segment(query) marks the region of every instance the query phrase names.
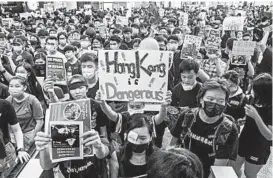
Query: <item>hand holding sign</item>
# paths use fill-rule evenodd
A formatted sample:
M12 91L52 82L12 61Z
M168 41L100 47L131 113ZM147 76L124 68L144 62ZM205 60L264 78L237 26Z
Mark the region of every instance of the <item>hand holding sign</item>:
M161 104L163 105L160 106L166 106L170 105L170 104L172 100L172 93L169 89L166 94L165 102Z
M49 135L46 133L42 132L38 132L35 137L34 139L37 151L39 151L43 150L48 147L48 145L52 140L50 136L51 135Z
M95 101L96 102L99 104L105 104L106 103L104 99L103 101L101 98L101 92L99 90L96 92Z
M83 138L83 145L86 146L92 145L95 148L100 149L102 147L102 143L99 135L97 131L93 130L89 131L88 131L84 133L82 133L84 134L80 137Z

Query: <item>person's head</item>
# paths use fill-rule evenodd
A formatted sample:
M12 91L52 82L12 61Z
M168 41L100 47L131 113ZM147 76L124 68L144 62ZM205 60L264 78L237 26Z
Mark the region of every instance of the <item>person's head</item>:
M65 45L64 52L65 56L68 61L72 61L75 57L76 49L73 45L67 45L66 47Z
M27 88L27 80L23 77L19 76L15 76L13 77L12 77L9 83L9 92L12 97L18 98L22 97Z
M225 53L228 54L230 54L233 48L233 45L234 41L238 40L235 38L229 38L226 43Z
M243 32L242 31L238 31L237 34L237 38L238 40L242 40L243 36Z
M142 40L139 46L139 49L142 50L154 50L159 51L159 47L158 43L154 38L148 37L149 38L144 38L146 39Z
M191 59L185 59L180 63L179 68L181 79L182 85L185 91L186 90L191 90L194 86L196 82L196 78L199 71L199 65L195 60Z
M34 80L32 81L36 80L36 77L35 72L32 67L29 63L24 63L20 64L16 67L15 72L15 76L20 76L24 78L29 81L30 80Z
M148 33L148 24L147 23L144 23L140 24L140 31L143 35L144 34Z
M167 28L163 27L161 29L160 27L159 34L162 35L169 35L169 32Z
M170 35L168 38L168 50L170 51L174 51L174 52L178 49L179 43L179 38L175 35Z
M46 61L46 54L43 52L35 52L34 56L34 60L35 66L38 65L44 65Z
M133 49L136 50L139 48L139 44L141 43L141 39L139 38L135 38L132 43L133 45Z
M81 99L85 99L87 97L86 94L88 90L88 85L86 80L82 75L78 74L74 75L73 75L68 82L68 86L70 95L72 99L76 100Z
M223 112L226 106L229 96L229 91L227 81L224 79L214 78L206 81L202 86L199 91L197 95L197 102L200 108L202 108L207 116L209 117L213 117L220 116Z
M82 55L79 60L80 60L81 64L81 68L83 77L87 79L87 80L91 80L95 78L97 74L98 70L98 58L95 54L91 53L86 53Z
M251 40L251 35L248 33L244 33L242 37L243 40L246 41L251 41L252 39Z
M197 155L186 149L182 148L175 148L171 147L166 150L160 150L153 153L149 159L148 163L147 164L147 177L152 178L170 178L168 177L175 178L203 178L203 167L201 162Z
M67 43L67 34L64 32L60 32L60 34L59 32L57 36L58 40L58 41L61 46L65 46Z
M133 18L133 23L139 25L140 23L139 16L137 16Z
M231 93L233 93L237 91L239 86L240 81L240 77L238 73L237 72L233 70L228 70L230 71L226 71L226 73L224 73L222 77L226 79L227 81L230 92Z
M165 38L162 36L159 36L155 37L155 38L158 43L160 50L161 51L166 51L167 49L167 42L166 38Z
M264 105L272 105L272 78L270 74L266 73L261 73L253 79L252 88L253 88L254 96L256 103Z
M84 49L89 49L87 48L91 46L91 42L89 36L87 35L81 35L80 40L81 48Z
M121 38L119 36L115 35L114 35L110 37L109 41L110 45L110 49L113 50L118 50L120 46L121 40Z
M96 35L94 39L93 37L92 44L92 49L94 50L98 50L103 48L104 40L100 35Z
M46 41L46 50L50 53L52 54L56 52L57 51L58 43L58 39L55 37L51 36L47 38Z
M24 42L19 38L15 38L13 41L13 45L12 43L13 49L15 52L19 52L23 50L23 46Z
M129 161L133 153L144 153L146 150L146 156L150 156L152 152L152 126L149 121L146 115L139 113L130 116L130 121L128 122L126 134L126 137L125 156Z
M120 37L121 40L123 38L122 31L121 30L116 28L116 29L113 30L113 35L116 35Z
M49 31L49 36L52 36L57 37L57 30L56 29L52 29L52 27Z
M132 28L127 27L123 29L123 35L125 40L131 40L132 34Z
M163 16L162 21L163 24L167 24L168 22L168 17L167 16Z

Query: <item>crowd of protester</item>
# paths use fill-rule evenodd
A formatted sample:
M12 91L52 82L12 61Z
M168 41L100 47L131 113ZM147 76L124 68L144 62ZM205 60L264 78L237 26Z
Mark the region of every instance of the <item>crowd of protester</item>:
M151 4L151 6L131 9L128 27L116 23L116 16L126 16L128 9L100 10L92 9L91 14L86 14L87 9L73 10L60 9L53 12L20 18L18 13L2 13L2 19L13 18L10 28L2 23L0 30L0 132L0 172L2 177L7 177L8 172L19 162L26 162L30 159L29 150L33 144L38 151L41 167L45 170L59 169L65 178L147 177L152 178L207 178L212 176L210 166L231 166L240 178L242 174L242 167L247 178L256 178L258 173L268 160L272 138L272 32L263 29L272 25L272 18L266 14L270 7L249 5L237 7L233 6L212 7L205 9L198 7L191 9L166 8L163 16L159 16L159 9ZM98 61L97 50L148 50L152 52L163 51L173 51L173 60L169 69L168 90L165 102L161 104L159 112L130 113L126 109L127 104L119 101L111 102L102 100L99 88ZM44 131L45 116L50 103L91 98L92 117L96 119L95 128L82 134L84 146L92 146L95 155L81 160L73 160L54 163L50 159L48 146L51 141L50 135ZM247 59L245 65L238 65L231 63L231 54L233 43L238 40L251 41L256 42L255 53ZM55 57L63 59L67 75L67 84L55 85L53 78L46 78L46 66L48 57ZM202 37L202 45L193 57L181 59L181 51L185 35L193 35ZM227 16L243 16L235 13L238 9L247 12L243 31L222 31L223 21ZM219 30L221 35L218 52L208 49L205 42L211 29ZM172 137L168 149L161 149L166 127L170 130ZM179 24L179 11L188 13L189 17L186 25ZM131 102L129 107L135 107L142 103ZM99 31L102 24L106 27L106 31ZM206 12L205 19L199 15Z

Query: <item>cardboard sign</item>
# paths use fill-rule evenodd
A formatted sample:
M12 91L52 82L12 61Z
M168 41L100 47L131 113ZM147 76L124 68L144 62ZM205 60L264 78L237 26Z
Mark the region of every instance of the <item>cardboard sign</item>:
M107 34L107 27L103 24L102 24L97 27L97 28L101 37L104 38L106 38Z
M208 37L206 41L206 46L212 48L217 48L217 50L220 46L221 39L220 36L220 31L215 29L211 29L209 33Z
M238 41L234 41L233 45L232 54L237 55L247 55L249 56L254 54L254 51L256 46L256 42L250 41L244 41L240 40Z
M188 14L186 13L182 13L184 12L180 13L179 24L181 26L187 26L188 22Z
M46 70L46 78L53 79L56 85L57 84L66 84L66 72L63 59L61 58L51 57L47 57Z
M53 163L64 161L80 159L83 159L83 138L80 138L80 134L81 136L83 132L83 122L71 121L68 122L64 121L51 121L50 124L50 133L52 141L51 142L49 146L50 159L51 159Z
M182 46L181 54L180 58L183 59L190 57L193 57L195 52L199 51L200 47L201 47L202 39L201 37L192 35L186 35L184 39L183 48Z
M244 22L245 18L243 17L236 17L230 16L232 17L226 17L223 22L223 28L224 32L226 30L243 31Z
M46 133L50 133L50 128L51 130L50 123L53 121L59 121L64 122L70 124L68 123L76 122L83 123L83 127L82 131L85 132L90 131L90 130L95 128L96 126L96 119L92 119L91 112L91 106L90 99L84 99L80 100L76 100L67 102L55 103L51 103L49 106L48 113L47 111L45 122L45 131ZM83 148L83 156L85 157L94 156L93 152L92 147L87 146Z
M48 3L49 4L44 4L44 11L50 13L50 14L54 12L54 4Z
M116 19L116 24L119 24L123 26L128 26L128 18L123 16L117 16Z
M99 63L99 67L100 89L102 95L102 99L106 100L115 101L123 101L146 102L154 102L161 103L165 101L167 89L168 80L168 76L169 62L173 57L173 52L167 51L157 51L159 52L141 50L137 51L131 50L130 51L124 50L108 50L110 51L99 50L98 55Z

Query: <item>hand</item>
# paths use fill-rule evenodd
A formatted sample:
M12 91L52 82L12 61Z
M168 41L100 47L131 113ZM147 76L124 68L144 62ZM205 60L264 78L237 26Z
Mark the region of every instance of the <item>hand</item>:
M170 105L170 104L172 100L172 93L169 89L166 94L165 102L161 104L163 105L161 106L166 106Z
M84 133L82 133L84 134L80 137L83 138L83 144L84 146L88 146L92 145L95 148L100 149L102 147L102 143L99 135L98 132L92 129L91 131L88 131Z
M51 79L46 79L44 82L44 91L49 93L53 93L54 91L54 81Z
M254 119L255 120L259 119L260 118L261 118L257 110L256 111L256 107L255 109L252 105L247 105L243 108L245 108L245 111L246 115Z
M38 132L35 137L34 139L36 147L37 150L40 151L48 147L48 145L52 140L50 136L51 135L49 135L46 133L42 132Z
M27 162L30 158L29 154L25 151L20 151L19 150L18 155L16 162L19 160L21 164L22 163Z
M96 102L99 104L105 104L105 100L102 100L101 97L101 92L99 90L96 92L95 101Z

